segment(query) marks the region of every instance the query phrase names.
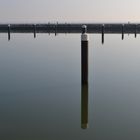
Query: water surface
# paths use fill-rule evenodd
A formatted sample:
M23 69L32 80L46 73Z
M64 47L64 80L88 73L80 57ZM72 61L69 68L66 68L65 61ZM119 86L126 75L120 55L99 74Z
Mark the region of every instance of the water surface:
M140 85L139 87L140 79L139 73L140 71L140 59L139 36L135 40L134 35L126 35L124 41L121 40L121 35L105 35L105 44L101 46L101 35L90 35L89 50L89 74L88 97L88 128L83 130L81 126L81 49L80 34L73 34L69 35L59 34L56 38L54 35L38 34L36 39L33 39L33 34L12 34L10 43L7 40L7 34L0 34L0 106L0 139L5 140L47 140L54 140L58 139L65 140L86 140L103 140L101 139L114 140L138 140L140 136L139 129L140 131L140 94Z

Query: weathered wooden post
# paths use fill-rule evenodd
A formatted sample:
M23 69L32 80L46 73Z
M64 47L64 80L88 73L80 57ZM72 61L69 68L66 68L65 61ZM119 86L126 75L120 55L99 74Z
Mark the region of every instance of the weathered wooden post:
M33 27L34 34L34 38L36 38L36 24L34 24Z
M124 38L124 24L122 24L122 41Z
M82 129L86 129L88 126L88 36L86 32L87 32L87 27L88 26L84 25L82 27L81 43L81 127Z
M88 82L88 36L86 32L87 32L87 26L85 25L83 25L82 28L81 43L81 69L82 67L81 73L82 81L82 85L85 84L89 83Z
M102 44L104 44L104 23L102 26Z
M10 23L8 26L8 41L10 41Z
M135 26L135 39L137 36L137 23Z
M55 37L57 35L58 25L58 21L55 25Z
M48 34L50 35L51 28L50 23L49 21L48 23Z

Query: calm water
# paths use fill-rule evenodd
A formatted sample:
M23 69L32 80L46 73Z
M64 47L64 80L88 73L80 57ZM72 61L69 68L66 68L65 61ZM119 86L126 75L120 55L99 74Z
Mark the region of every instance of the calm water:
M140 136L140 55L140 37L134 38L134 35L126 35L124 41L121 40L121 35L105 35L105 44L101 46L101 35L90 35L89 50L89 67L88 112L88 129L81 129L81 58L80 35L76 34L66 35L62 34L57 36L44 34L38 34L36 39L33 39L33 35L29 34L13 34L10 42L7 41L7 34L0 34L0 115L0 140L58 140L92 140L139 140Z

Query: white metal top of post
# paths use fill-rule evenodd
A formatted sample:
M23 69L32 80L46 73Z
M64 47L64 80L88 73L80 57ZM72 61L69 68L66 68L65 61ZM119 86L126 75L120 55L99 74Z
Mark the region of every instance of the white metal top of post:
M82 30L81 41L88 41L89 40L87 32L87 26L86 25L82 25Z

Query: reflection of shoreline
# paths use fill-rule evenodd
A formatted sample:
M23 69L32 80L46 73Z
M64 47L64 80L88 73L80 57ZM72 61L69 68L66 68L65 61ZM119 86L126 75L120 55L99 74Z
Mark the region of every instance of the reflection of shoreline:
M82 84L81 91L81 128L84 129L88 128L88 84L84 84L83 86Z

